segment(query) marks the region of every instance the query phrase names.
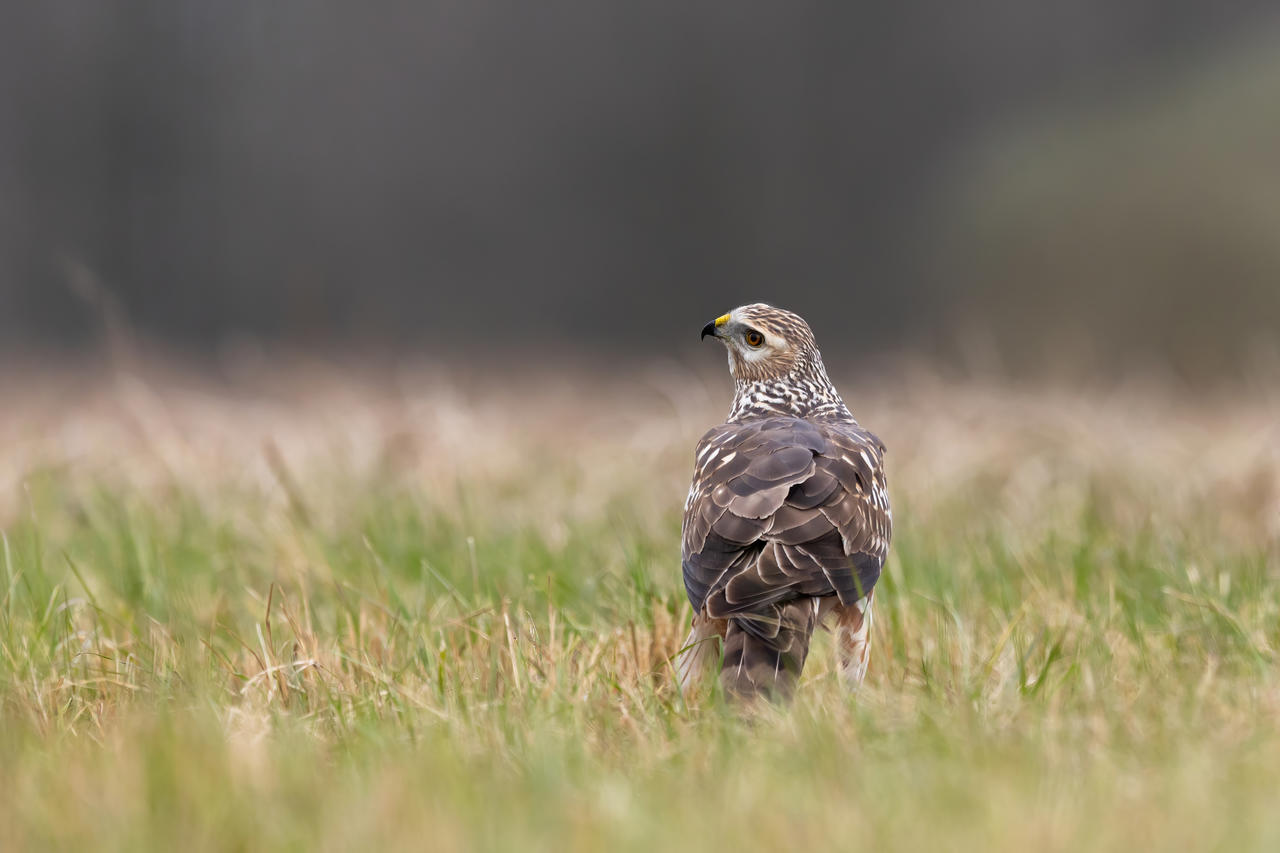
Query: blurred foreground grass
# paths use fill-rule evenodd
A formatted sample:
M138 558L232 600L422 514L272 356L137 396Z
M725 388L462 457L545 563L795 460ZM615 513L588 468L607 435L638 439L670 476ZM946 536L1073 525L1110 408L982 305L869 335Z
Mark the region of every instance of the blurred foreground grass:
M678 527L694 441L724 413L729 389L671 370L596 381L536 375L508 386L409 373L383 385L288 376L247 393L173 380L10 382L0 428L0 848L223 849L1080 849L1274 849L1280 845L1280 580L1280 401L1241 394L1206 400L1129 388L1093 394L948 387L927 377L848 393L854 412L888 442L898 532L879 597L871 674L856 702L839 690L826 640L815 651L793 708L742 721L713 698L687 705L673 687L670 666L688 617L678 566Z

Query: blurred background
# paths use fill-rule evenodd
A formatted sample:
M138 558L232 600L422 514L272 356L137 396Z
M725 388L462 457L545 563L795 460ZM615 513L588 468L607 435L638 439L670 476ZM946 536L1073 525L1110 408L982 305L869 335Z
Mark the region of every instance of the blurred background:
M163 351L214 361L245 350L459 357L470 352L568 353L624 361L693 352L701 323L736 304L762 299L810 316L829 359L903 358L1016 373L1141 367L1209 378L1276 363L1280 316L1280 16L1271 3L1200 0L1082 0L1068 4L918 0L887 5L658 0L361 4L332 2L49 2L8 5L0 15L0 335L9 360L33 352L96 353L111 328Z

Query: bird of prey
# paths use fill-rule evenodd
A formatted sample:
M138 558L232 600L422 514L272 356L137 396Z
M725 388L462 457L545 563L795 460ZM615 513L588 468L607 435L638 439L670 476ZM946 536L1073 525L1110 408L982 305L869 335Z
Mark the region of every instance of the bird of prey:
M728 695L740 699L789 699L804 665L814 629L834 616L840 677L853 690L862 682L868 661L874 588L890 548L892 520L880 439L859 426L828 377L809 324L792 312L761 303L742 306L704 326L701 337L715 337L725 345L736 392L726 422L708 431L697 445L694 474L683 518L682 563L685 586L694 611L693 627L679 660L680 684L687 689L718 659L719 638L723 644L720 679Z

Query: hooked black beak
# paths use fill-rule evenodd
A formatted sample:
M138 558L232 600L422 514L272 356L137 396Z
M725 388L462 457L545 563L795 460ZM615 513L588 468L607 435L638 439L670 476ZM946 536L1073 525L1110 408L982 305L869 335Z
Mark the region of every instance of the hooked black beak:
M706 324L702 329L700 339L704 339L709 336L716 337L716 323L713 321Z

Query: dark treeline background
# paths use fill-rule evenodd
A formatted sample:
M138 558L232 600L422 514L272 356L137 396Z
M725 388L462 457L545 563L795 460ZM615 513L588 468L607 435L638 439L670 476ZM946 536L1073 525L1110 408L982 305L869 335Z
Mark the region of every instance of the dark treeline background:
M0 334L15 345L93 345L106 302L140 335L200 354L241 339L304 347L386 346L401 352L477 342L535 354L537 341L646 356L692 336L704 320L744 300L767 299L820 318L824 345L946 354L949 343L975 337L1008 354L1056 358L1065 350L1221 366L1265 352L1280 319L1280 31L1267 2L1225 4L1212 0L1085 0L1051 5L1002 0L846 4L563 0L559 2L61 2L8 3L0 14Z

